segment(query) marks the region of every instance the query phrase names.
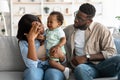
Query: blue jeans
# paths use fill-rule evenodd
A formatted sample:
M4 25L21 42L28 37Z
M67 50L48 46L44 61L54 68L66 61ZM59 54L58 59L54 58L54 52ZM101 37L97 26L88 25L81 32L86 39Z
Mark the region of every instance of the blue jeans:
M23 76L24 80L65 80L64 74L60 71L56 69L52 68L47 68L49 69L44 70L41 68L37 68L33 67L35 68L27 68L24 72L24 78Z
M103 61L98 64L94 64L89 62L84 64L80 64L75 68L74 73L76 80L93 80L94 78L105 77L113 77L117 75L118 75L118 80L120 80L120 56L114 56L114 57L107 59Z

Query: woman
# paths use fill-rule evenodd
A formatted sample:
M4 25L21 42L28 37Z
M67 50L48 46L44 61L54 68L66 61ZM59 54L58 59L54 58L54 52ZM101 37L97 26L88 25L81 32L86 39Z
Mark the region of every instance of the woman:
M52 68L49 66L48 61L44 54L40 51L39 50L44 40L44 31L42 23L40 19L36 16L29 14L24 14L26 15L22 16L18 24L18 28L17 37L19 41L19 45L22 57L24 61L27 68L24 72L24 80L44 80L42 79L47 80L63 80L65 79L63 73L57 69ZM37 56L42 53L43 55L41 56Z

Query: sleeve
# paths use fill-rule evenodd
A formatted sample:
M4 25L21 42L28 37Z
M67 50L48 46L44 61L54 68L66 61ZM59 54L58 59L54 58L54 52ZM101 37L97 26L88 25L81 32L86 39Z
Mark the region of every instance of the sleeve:
M117 53L115 45L112 34L111 33L108 29L104 28L103 28L101 40L101 44L102 48L101 46L102 50L103 51L101 51L103 55L106 59L112 57L112 56L116 56L116 52Z
M59 36L60 38L65 37L65 33L64 33L63 29L60 29L58 35L59 33Z
M20 49L22 57L26 66L29 68L33 67L37 67L38 61L39 60L36 61L32 60L28 58L27 59L28 49L28 43L25 41L20 41L19 44Z

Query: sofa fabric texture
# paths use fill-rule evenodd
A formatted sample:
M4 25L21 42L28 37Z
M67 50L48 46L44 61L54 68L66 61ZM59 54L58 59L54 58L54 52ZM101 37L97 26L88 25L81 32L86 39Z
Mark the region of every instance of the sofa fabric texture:
M16 37L14 36L1 36L0 39L0 80L23 80L23 72L25 69L26 68L21 56L18 44L18 41ZM115 41L114 39L115 43L118 53L120 53L120 39L115 39ZM115 78L111 77L113 78L103 78L93 79L96 80L117 80L115 76ZM73 73L70 77L70 80L75 80L73 76Z
M0 37L0 71L19 71L17 70L21 71L22 69L22 72L25 68L25 66L21 58L20 51L18 46L18 42L16 38L14 37Z

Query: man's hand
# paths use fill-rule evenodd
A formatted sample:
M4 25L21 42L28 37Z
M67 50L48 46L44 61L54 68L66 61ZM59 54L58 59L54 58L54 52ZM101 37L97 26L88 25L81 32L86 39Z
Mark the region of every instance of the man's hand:
M87 61L87 59L85 55L81 56L76 56L71 60L74 65L76 66L80 64L86 63Z
M50 53L59 53L60 47L58 46L54 46L50 49Z

